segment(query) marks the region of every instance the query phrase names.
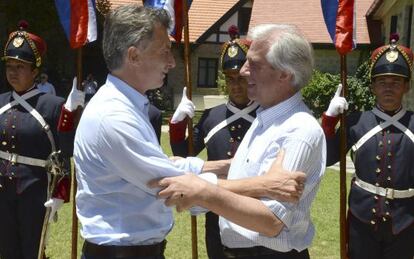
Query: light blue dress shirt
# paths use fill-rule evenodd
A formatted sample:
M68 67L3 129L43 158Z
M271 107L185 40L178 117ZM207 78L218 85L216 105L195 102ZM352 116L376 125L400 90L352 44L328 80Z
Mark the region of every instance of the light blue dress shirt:
M249 230L220 217L220 226L222 242L225 246L232 248L263 246L282 252L286 252L294 249L301 251L309 247L314 235L314 227L310 218L310 208L325 170L326 158L326 145L323 131L302 100L302 94L298 93L287 100L275 106L264 110L260 108L257 113L257 117L243 139L236 153L231 165L228 177L230 179L239 179L261 175L269 169L277 154L282 147L285 151L285 156L283 162L284 169L291 171L301 170L307 174L304 192L298 204L280 202L276 200L262 199L263 202L285 225L279 235L274 237L267 237Z
M108 74L106 83L102 86L89 103L84 111L77 129L75 138L74 157L76 167L78 187L76 198L77 215L82 225L81 234L83 238L95 244L116 245L144 245L162 242L173 226L172 210L164 205L164 200L156 199L156 193L160 190L148 188L147 184L150 180L161 177L182 175L185 171L198 173L202 170L203 160L196 158L183 159L178 162L172 163L162 151L148 117L148 102L147 98L118 78Z

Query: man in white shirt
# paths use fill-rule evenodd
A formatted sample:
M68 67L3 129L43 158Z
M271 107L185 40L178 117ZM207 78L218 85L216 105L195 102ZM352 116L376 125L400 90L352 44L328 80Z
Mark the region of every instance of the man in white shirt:
M158 190L149 188L147 184L152 179L161 177L183 175L186 171L198 174L202 171L214 171L228 165L228 161L212 161L208 163L196 158L181 159L173 162L164 154L149 119L148 112L149 102L145 94L147 90L158 88L163 84L166 73L176 65L171 50L171 44L167 31L170 21L169 17L165 11L143 7L136 4L119 6L106 16L103 34L103 53L109 72L105 83L94 96L84 110L76 132L74 148L74 158L77 171L78 188L76 197L77 215L82 225L81 235L85 240L82 259L132 258L159 259L164 258L165 238L172 228L173 224L172 212L156 195ZM266 177L255 177L255 181L249 183L254 195L270 197L274 195L293 194L297 199L301 189L299 180L285 172L276 174L276 188L262 188L270 181L265 181ZM281 190L283 194L266 192L265 189L274 190ZM207 174L203 176L216 181L215 175ZM283 190L286 186L290 186L290 190Z
M220 230L225 258L255 258L259 259L274 258L309 258L308 250L313 238L315 230L310 218L310 208L325 169L326 157L326 144L322 129L302 100L300 90L311 77L313 65L313 51L310 44L295 27L288 25L277 25L269 24L256 26L251 33L252 44L247 54L247 60L239 72L248 79L248 98L261 104L256 117L241 143L231 164L227 182L219 182L217 186L189 175L161 179L154 185L165 188L158 196L166 199L166 205L175 205L178 211L197 205L208 209L220 215ZM289 170L299 170L308 173L304 191L298 203L266 198L255 199L235 194L219 187L226 187L230 184L237 185L240 180L263 174L269 169L275 157L283 148L286 154L282 166Z
M40 76L40 83L37 84L37 88L42 92L47 93L54 95L56 95L55 87L50 83L48 81L48 76L46 73L42 73Z

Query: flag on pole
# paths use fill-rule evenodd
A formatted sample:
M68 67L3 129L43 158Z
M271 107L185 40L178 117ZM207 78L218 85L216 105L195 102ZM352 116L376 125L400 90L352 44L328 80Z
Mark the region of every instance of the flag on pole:
M55 0L55 3L59 18L64 30L67 37L70 43L71 48L78 48L90 42L95 41L97 37L97 33L95 5L95 0Z
M355 23L356 19L355 12L355 0L321 0L322 11L327 28L330 36L338 52L343 55L351 51L356 47L356 34Z
M165 9L169 14L171 18L171 25L169 29L169 33L177 42L181 42L183 23L183 7L182 0L143 0L144 6L156 8ZM188 0L187 6L189 10L192 0Z

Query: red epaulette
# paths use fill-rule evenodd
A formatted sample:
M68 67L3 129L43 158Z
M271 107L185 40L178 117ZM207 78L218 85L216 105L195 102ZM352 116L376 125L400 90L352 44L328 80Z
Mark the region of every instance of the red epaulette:
M170 143L172 144L176 144L184 141L185 140L185 136L187 125L188 118L187 120L187 118L177 123L171 123L171 118L169 121L169 129Z
M74 118L75 112L72 112L64 108L64 105L62 105L62 107L59 119L58 126L58 131L62 132L66 132L74 130Z
M58 181L55 191L53 195L53 198L61 199L64 200L65 203L69 202L70 196L70 178L68 177L64 177Z
M335 127L339 120L340 119L339 116L335 117L333 117L329 116L324 113L322 115L322 128L327 138L330 138L335 136Z

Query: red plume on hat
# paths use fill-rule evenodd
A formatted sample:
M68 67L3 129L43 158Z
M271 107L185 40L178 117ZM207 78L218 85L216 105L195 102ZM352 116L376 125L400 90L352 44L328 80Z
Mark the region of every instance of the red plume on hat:
M237 26L235 25L231 25L228 29L228 33L232 41L233 40L237 38L239 38L240 34L239 36L239 30Z
M398 42L399 38L399 34L397 33L391 33L390 36L390 42Z
M29 23L25 20L20 20L18 23L18 28L21 30L25 30L29 27Z

